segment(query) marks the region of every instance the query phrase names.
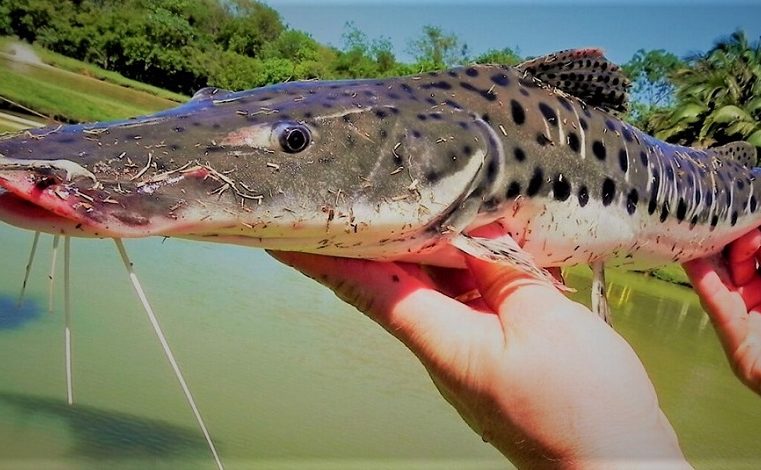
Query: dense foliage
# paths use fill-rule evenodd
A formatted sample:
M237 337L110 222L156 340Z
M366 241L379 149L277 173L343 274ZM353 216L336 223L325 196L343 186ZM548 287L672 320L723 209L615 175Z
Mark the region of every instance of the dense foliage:
M189 95L204 86L241 89L290 80L319 78L327 79L394 76L434 70L470 62L515 64L523 60L514 49L490 50L478 56L470 56L467 45L456 36L434 26L425 26L418 36L409 40L407 52L415 59L414 63L400 63L387 38L369 38L353 24L347 24L340 48L320 44L307 34L287 27L276 10L257 0L0 0L0 35L14 35L52 50L120 73L130 78ZM683 60L664 50L638 51L623 69L633 80L632 103L627 119L639 127L664 139L689 145L710 146L744 138L761 147L761 45L739 32L720 42L708 52Z

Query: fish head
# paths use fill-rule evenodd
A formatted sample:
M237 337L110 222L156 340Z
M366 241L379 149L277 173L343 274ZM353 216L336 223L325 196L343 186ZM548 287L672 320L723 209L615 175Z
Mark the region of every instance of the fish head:
M455 106L434 106L403 96L404 82L395 79L385 81L297 82L234 93L205 89L185 105L148 116L117 122L51 127L0 138L0 219L30 229L83 237L121 237L174 236L276 248L343 254L352 246L362 251L363 247L425 241L424 233L442 232L441 222L477 189L487 155L494 153L493 138L485 134L476 117Z

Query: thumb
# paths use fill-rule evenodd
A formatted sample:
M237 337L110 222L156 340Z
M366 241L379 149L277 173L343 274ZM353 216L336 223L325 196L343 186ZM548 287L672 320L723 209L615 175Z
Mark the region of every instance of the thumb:
M553 285L546 280L535 277L530 274L511 265L484 261L465 254L466 263L473 276L479 291L487 304L496 312L501 315L508 311L516 310L535 309L539 298L543 308L549 309L567 300Z

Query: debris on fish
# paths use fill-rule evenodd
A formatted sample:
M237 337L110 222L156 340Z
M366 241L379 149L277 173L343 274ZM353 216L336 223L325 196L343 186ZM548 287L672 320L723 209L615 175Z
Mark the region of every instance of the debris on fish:
M724 245L761 223L755 149L744 141L713 149L696 149L664 143L619 120L614 113L625 110L629 81L597 48L558 52L516 66L476 65L399 79L294 82L239 92L205 88L181 107L132 120L35 130L0 140L0 219L22 227L70 236L115 237L168 236L365 259L410 261L446 266L463 266L463 251L492 262L511 264L541 279L549 276L544 268L580 264L594 265L598 282L606 265L641 267L684 261L718 252ZM491 224L504 228L502 241L484 241L469 235L479 227Z

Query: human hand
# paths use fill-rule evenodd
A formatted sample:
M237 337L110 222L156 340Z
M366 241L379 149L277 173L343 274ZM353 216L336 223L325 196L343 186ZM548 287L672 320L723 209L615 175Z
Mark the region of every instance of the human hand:
M570 468L575 466L609 468L639 464L685 466L674 432L659 407L655 392L642 364L626 342L588 309L567 299L553 287L507 267L500 267L468 258L469 270L427 270L417 265L385 263L295 253L273 252L273 256L334 290L339 297L358 308L400 340L421 360L442 395L474 430L520 467ZM477 288L482 297L466 305L454 299L457 295Z
M711 319L733 370L740 380L756 393L761 394L761 275L756 267L761 260L761 231L756 229L730 244L724 254L720 254L686 263L684 267L694 287L701 299L701 303Z

